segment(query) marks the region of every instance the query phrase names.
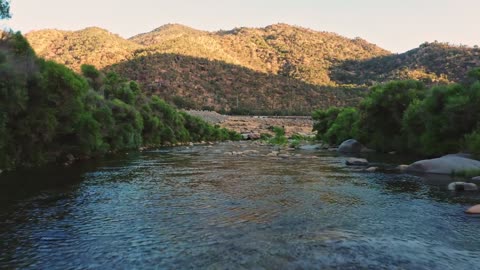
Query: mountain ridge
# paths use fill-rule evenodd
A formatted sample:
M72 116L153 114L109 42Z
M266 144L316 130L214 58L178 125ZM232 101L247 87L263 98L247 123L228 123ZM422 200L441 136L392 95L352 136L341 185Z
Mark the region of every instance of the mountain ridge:
M316 98L319 104L327 107L329 102L320 99L331 100L331 104L355 105L355 102L344 102L340 100L344 97L331 89L366 89L372 85L394 79L417 79L429 84L439 84L464 80L469 69L480 65L478 48L455 46L443 43L432 46L426 44L402 54L394 54L361 38L348 38L332 32L318 31L302 27L279 23L257 28L245 27L208 32L179 24L168 24L126 39L97 27L91 27L76 31L45 30L28 33L27 38L39 55L66 65L78 71L82 64L91 64L100 69L112 69L127 77L138 81L157 94L164 92L182 98L194 95L194 89L202 89L200 97L194 99L195 108L207 107L226 110L238 107L231 96L227 97L229 104L220 104L224 99L215 100L212 96L218 96L219 92L233 92L225 87L235 86L241 91L252 93L256 89L263 92L259 96L268 97L268 91L278 91L285 96L297 88L315 89L325 95L312 94L306 98ZM303 111L310 109L314 102L306 102L294 110ZM259 88L257 81L258 74L265 74L262 80L267 84ZM186 63L191 66L177 65L180 58ZM335 98L327 97L326 88ZM163 98L173 100L166 93ZM235 84L226 83L234 78ZM163 86L155 89L159 81ZM279 110L289 108L279 106Z

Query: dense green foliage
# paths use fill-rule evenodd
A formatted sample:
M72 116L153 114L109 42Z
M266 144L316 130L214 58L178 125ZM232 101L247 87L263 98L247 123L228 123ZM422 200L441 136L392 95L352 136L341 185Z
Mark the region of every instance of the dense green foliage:
M358 111L353 108L342 108L332 107L326 110L318 110L313 112L314 125L313 129L317 132L317 139L324 141L330 144L338 144L347 139L357 136L358 130L357 131L358 119Z
M358 138L362 141L369 141L369 146L379 151L389 151L402 148L404 141L402 131L402 121L404 112L413 100L421 98L425 91L423 84L417 81L394 81L386 84L376 86L371 89L370 93L361 103L359 113L359 131Z
M268 141L270 144L279 145L283 145L287 144L288 140L286 136L285 135L285 129L281 127L273 127L274 136L269 139Z
M91 66L82 66L83 76L75 73L63 65L37 58L30 46L20 33L11 33L3 36L0 42L0 124L0 168L12 168L20 166L32 166L57 161L62 161L74 158L86 158L106 153L148 146L207 140L222 140L238 138L238 134L210 125L200 119L179 111L156 96L148 97L142 93L138 84L132 81L128 81L114 73L103 74Z
M318 138L331 143L337 144L348 138L356 138L368 146L376 150L385 152L390 151L406 152L429 156L434 156L461 151L467 151L480 156L480 101L480 83L479 78L480 68L470 72L471 79L470 83L439 86L426 89L422 83L414 81L396 81L373 87L371 91L361 104L358 110L349 108L345 109L334 108L316 111L312 114L315 121L314 129L318 132Z
M9 1L7 0L0 0L0 19L3 19L10 18L10 8Z

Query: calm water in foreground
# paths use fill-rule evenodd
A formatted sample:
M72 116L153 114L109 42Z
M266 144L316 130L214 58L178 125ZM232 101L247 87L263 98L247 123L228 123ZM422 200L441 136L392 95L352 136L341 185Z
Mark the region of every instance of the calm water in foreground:
M242 157L224 156L223 152L256 149L262 154L270 153L269 147L235 143L160 150L119 156L101 161L78 164L71 168L49 168L0 176L0 269L181 269L190 268L229 269L315 269L319 268L358 269L480 269L480 217L468 216L462 212L469 206L480 203L480 193L453 193L446 190L447 180L422 178L395 173L365 173L343 166L345 158L334 153L298 151L303 157L276 160L261 156ZM400 161L372 157L392 165ZM304 158L308 155L316 155L316 159Z

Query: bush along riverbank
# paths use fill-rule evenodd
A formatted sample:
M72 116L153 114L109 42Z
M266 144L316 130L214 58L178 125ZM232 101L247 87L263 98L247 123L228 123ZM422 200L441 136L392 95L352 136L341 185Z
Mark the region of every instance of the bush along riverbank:
M0 47L0 169L10 169L26 166L36 166L53 162L70 163L76 159L84 159L108 153L151 146L167 145L185 142L232 140L240 139L240 134L211 125L198 118L179 111L156 96L145 96L136 82L127 80L114 73L103 74L92 66L82 65L82 75L77 74L65 66L38 58L24 37L19 33L2 33Z
M355 138L368 147L377 151L415 154L424 157L433 157L451 153L467 152L478 158L480 153L480 68L470 71L470 81L465 84L440 85L427 89L420 81L395 81L373 87L367 97L363 100L358 108L331 108L327 110L318 110L313 113L314 128L317 132L317 138L326 142L337 145L343 141L351 138Z

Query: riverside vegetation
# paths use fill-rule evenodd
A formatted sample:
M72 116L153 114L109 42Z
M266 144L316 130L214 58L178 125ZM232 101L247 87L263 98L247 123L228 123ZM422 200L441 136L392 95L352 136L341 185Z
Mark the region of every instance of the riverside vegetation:
M239 134L210 125L198 118L179 111L157 96L146 96L136 82L127 80L113 72L103 73L89 65L81 65L81 76L63 65L37 57L27 41L20 33L3 32L0 41L0 135L0 169L10 169L21 166L34 166L52 162L71 162L75 159L82 159L122 150L137 149L143 146L163 145L183 142L239 139Z
M458 83L431 87L426 87L422 82L409 80L405 81L394 81L384 84L374 86L368 96L363 100L358 108L332 108L325 110L318 110L313 113L313 118L316 122L313 127L318 133L317 138L332 144L338 144L349 138L357 138L369 147L382 152L395 151L401 153L410 153L428 157L464 151L480 156L480 93L480 69L474 69L469 72L469 79L463 84Z

